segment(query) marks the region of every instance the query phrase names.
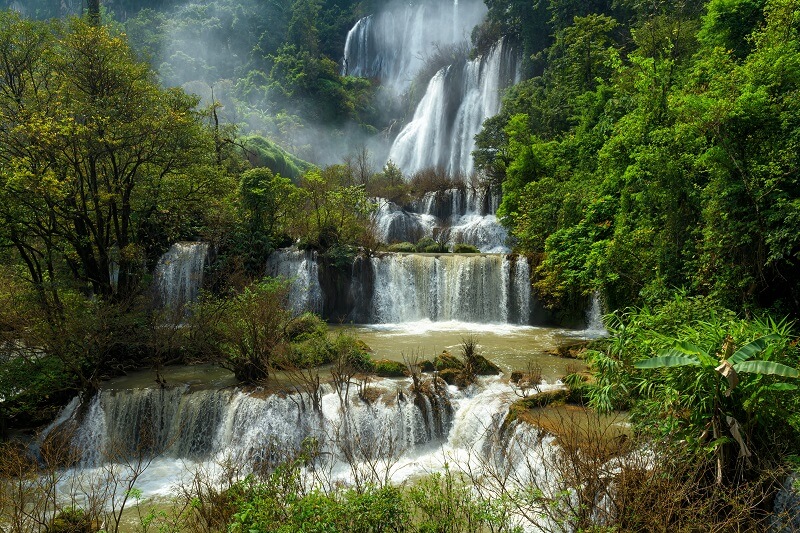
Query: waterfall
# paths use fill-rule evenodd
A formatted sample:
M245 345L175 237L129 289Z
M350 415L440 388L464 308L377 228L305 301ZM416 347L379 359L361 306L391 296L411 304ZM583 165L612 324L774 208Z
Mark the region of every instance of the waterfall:
M586 329L583 333L587 336L594 338L607 336L608 332L605 327L603 321L603 316L601 300L598 292L594 292L591 298L589 307L586 312Z
M424 237L433 237L433 231L439 224L435 216L428 214L422 214L406 210L387 200L378 199L376 202L379 206L375 216L375 235L380 242L388 243L401 242L416 242Z
M155 269L154 275L158 298L161 305L167 308L177 309L195 299L202 284L204 268L208 260L209 250L209 243L195 242L179 242L172 245L168 251L160 258Z
M399 3L380 12L360 19L347 34L342 69L343 75L381 79L381 84L397 94L404 92L415 75L438 46L447 46L466 41L472 28L480 22L487 12L483 2L472 0L461 6L457 0L452 3L442 0L431 2L421 2L416 5L403 5ZM452 27L452 32L443 32L442 28Z
M400 131L391 148L389 158L408 175L430 167L440 168L451 174L471 175L474 167L471 154L474 149L474 138L485 120L500 111L501 91L517 80L518 56L502 39L484 56L458 64L450 65L437 72L430 81L424 96L418 105L412 120Z
M408 242L415 243L424 237L431 237L441 234L450 247L460 243L474 245L481 253L507 253L511 251L506 244L508 233L495 215L500 199L499 191L463 187L426 193L422 198L407 208L402 208L387 200L377 200L379 208L375 216L375 235L378 240L385 243Z
M426 319L434 321L455 321L493 323L505 323L510 322L527 324L530 318L529 310L520 308L520 299L525 300L530 291L528 282L521 284L518 276L511 276L510 257L497 254L487 255L422 255L418 254L404 255L389 254L372 258L374 277L374 290L371 303L371 322L378 323L411 322Z
M291 249L274 251L267 260L266 271L267 275L274 277L281 277L289 280L290 286L288 298L290 308L294 313L298 314L304 311L310 311L316 313L322 313L323 307L323 301L322 290L319 279L319 273L316 252Z
M324 284L337 292L330 294L322 289L319 267L314 253L289 249L276 251L269 260L268 273L291 280L290 303L294 312L311 311L318 312L331 308L325 298L341 298L343 294L348 294L346 316L348 320L364 323L386 323L411 322L420 320L528 324L531 316L530 273L527 261L524 257L499 254L401 254L388 253L357 259L346 280L350 288L342 289L338 284L329 280Z
M447 386L435 393L415 395L408 392L397 397L397 382L387 380L373 385L382 397L368 404L353 393L344 405L332 387L323 388L321 411L317 413L305 408L304 399L297 394L254 395L237 390L193 390L187 386L169 388L102 390L94 396L82 414L72 406L58 421L61 425L68 420L77 427L73 435L75 448L83 451L82 465L96 466L114 457L141 454L153 454L173 459L210 460L228 455L252 462L267 460L265 454L298 450L305 439L311 437L327 445L331 454L339 453L337 446L352 442L390 444L400 451L447 437L452 423L452 408Z

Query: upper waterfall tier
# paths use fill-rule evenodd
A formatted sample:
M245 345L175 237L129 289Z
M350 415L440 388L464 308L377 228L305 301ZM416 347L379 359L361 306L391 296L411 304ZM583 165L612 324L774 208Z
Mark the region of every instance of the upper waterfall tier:
M430 57L439 47L468 41L471 30L485 17L486 9L483 3L477 0L461 1L455 0L442 0L431 2L421 2L416 5L398 3L379 13L360 19L347 35L341 74L361 77L378 78L383 85L400 94L405 90L414 76L424 64L426 57Z
M203 271L209 256L209 243L195 242L179 242L172 245L168 251L160 258L154 271L155 285L158 291L157 296L160 305L168 308L177 309L196 298L202 283Z
M499 112L503 90L518 80L519 55L502 39L493 46L489 53L473 60L447 66L436 73L430 81L425 94L416 109L413 119L399 133L390 150L389 158L407 175L432 167L440 168L452 175L461 174L466 176L472 173L474 167L472 155L475 145L474 137L480 130L484 121Z
M507 253L511 250L506 245L507 231L500 223L495 214L500 201L499 191L462 186L457 188L426 193L420 200L413 202L409 209L404 209L386 200L379 200L379 208L376 214L375 235L379 241L389 244L399 242L410 242L415 243L424 237L438 237L452 246L459 243L473 245L484 253Z

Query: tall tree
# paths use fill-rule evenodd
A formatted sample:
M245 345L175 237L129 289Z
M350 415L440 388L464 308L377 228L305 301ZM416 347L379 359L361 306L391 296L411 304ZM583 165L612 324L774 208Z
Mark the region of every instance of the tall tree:
M4 227L4 237L13 243L23 257L35 283L54 282L59 276L55 262L63 261L79 287L108 298L123 298L132 293L148 253L141 244L142 232L164 208L180 209L181 202L193 202L215 173L200 168L214 151L194 109L197 101L178 90L165 91L158 87L146 65L136 60L123 37L111 34L107 28L76 19L66 27L52 32L9 15L0 20L0 50L11 50L1 60L18 66L16 75L8 74L0 91L0 110L5 128L0 129L0 158L6 162L0 178L0 212L11 223ZM28 52L20 54L20 39Z

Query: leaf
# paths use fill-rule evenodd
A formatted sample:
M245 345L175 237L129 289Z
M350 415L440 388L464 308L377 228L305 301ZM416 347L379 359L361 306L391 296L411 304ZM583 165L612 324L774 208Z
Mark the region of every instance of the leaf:
M763 387L763 390L768 391L780 391L778 392L787 391L793 391L798 389L798 386L793 384L782 382L777 382L779 383L774 383L767 386Z
M702 366L711 367L717 366L718 362L715 358L710 356L708 352L687 341L677 341L672 349L667 350L663 350L658 354L662 356L671 355L678 355L683 354L697 357Z
M640 369L649 369L681 366L694 365L700 365L700 361L697 357L693 357L676 355L663 355L661 356L647 359L634 364L634 367Z
M727 379L729 386L728 390L725 392L725 396L729 397L733 389L738 385L739 381L738 374L728 360L724 360L714 369L720 374Z
M758 361L745 361L734 365L734 369L738 372L746 372L760 374L767 374L776 375L784 377L796 378L800 377L800 371L789 366L774 362L757 360Z
M776 334L769 334L753 341L738 349L728 360L731 364L735 365L749 359L754 355L762 351L766 346L768 341L780 339L780 336Z

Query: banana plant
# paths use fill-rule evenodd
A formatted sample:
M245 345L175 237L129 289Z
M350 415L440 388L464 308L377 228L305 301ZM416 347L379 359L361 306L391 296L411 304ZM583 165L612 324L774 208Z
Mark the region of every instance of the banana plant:
M740 374L772 375L787 378L797 379L800 375L800 371L787 365L768 360L772 348L771 341L778 341L781 335L769 334L752 341L736 350L731 338L727 337L720 351L714 355L687 341L676 341L672 347L659 351L657 356L643 360L633 365L638 369L654 369L693 366L698 367L698 374L714 374L716 386L713 393L714 406L711 419L700 437L701 441L708 435L710 426L715 442L718 442L726 425L729 434L739 446L739 457L748 461L752 454L745 441L741 425L731 414L722 412L723 397L730 397L733 391L740 384ZM798 385L779 381L768 386L769 390L780 391L796 390ZM721 484L723 462L722 447L718 446L714 448L717 454L717 482ZM727 380L728 389L722 392L722 378ZM767 357L759 359L753 357L766 352Z
M712 369L728 380L729 386L728 395L735 388L739 381L738 373L750 373L795 378L800 377L800 371L786 365L772 361L764 360L750 360L756 355L764 351L767 347L768 342L780 339L778 334L769 334L748 343L734 352L732 341L727 338L718 356L712 356L706 351L686 341L677 341L673 347L659 351L659 356L640 361L633 366L638 369L651 369L684 366L700 366L706 369Z

